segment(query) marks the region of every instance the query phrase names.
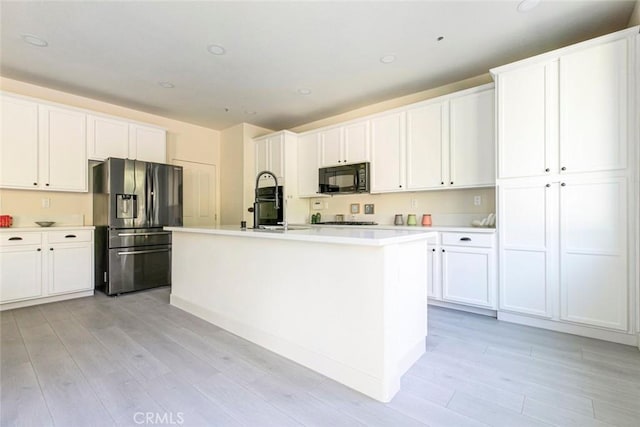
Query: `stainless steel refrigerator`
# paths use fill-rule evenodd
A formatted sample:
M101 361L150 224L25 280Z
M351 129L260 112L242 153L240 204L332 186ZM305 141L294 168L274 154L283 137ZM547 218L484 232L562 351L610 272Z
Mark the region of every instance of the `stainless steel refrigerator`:
M171 165L116 158L111 158L93 167L93 213L95 230L95 288L112 295L171 284L171 232L163 230L163 226L183 226L182 206L183 194L182 167Z

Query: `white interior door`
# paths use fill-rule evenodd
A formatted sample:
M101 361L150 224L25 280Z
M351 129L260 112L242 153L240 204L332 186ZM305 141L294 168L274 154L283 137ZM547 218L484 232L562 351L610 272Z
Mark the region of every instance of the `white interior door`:
M214 226L217 224L216 201L216 165L178 160L174 160L173 164L183 167L183 222L185 226Z

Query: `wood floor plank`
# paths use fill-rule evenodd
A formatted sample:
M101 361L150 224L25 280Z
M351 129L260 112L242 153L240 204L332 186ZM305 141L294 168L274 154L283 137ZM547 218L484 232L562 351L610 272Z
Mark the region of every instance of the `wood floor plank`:
M348 388L328 378L308 391L313 396L327 403L341 412L347 414L368 426L384 427L389 426L416 427L423 427L425 424L392 408L388 405L375 401L368 397L354 390ZM404 394L404 389L399 392Z
M390 407L408 416L424 423L430 426L436 427L440 426L445 427L455 426L460 427L473 427L486 426L487 424L471 418L449 409L407 393L400 393L387 405Z
M536 419L556 426L577 427L609 427L612 425L595 419L596 418L586 416L579 413L549 405L527 397L524 404L523 414Z
M194 385L200 392L211 400L218 403L237 421L242 425L271 426L300 426L301 424L265 400L259 398L259 396L247 388L231 380L223 374L216 374Z
M497 426L510 427L514 426L523 427L537 427L548 426L549 424L529 417L518 412L507 409L488 400L482 399L468 395L463 392L456 392L449 404L447 408L466 416L493 426Z
M622 405L614 405L597 400L594 400L594 408L595 418L601 421L609 423L617 426L626 427L638 427L640 424L640 405L635 405L635 407L622 407Z
M108 351L111 355L115 358L137 378L150 379L169 373L172 370L155 357L141 345L137 343L129 336L119 328L112 326L106 328L94 330L93 334L96 338Z
M5 426L52 426L53 422L32 365L29 361L21 364L15 364L9 369L3 371L0 377L0 425Z

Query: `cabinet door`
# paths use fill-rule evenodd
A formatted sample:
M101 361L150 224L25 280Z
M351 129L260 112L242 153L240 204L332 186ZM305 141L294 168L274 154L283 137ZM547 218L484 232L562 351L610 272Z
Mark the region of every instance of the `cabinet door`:
M429 247L427 263L428 274L427 275L427 289L428 297L433 299L440 300L442 299L441 271L440 267L441 263L440 258L440 248L437 244L436 239L429 239L428 242Z
M342 148L342 128L338 127L320 132L321 160L323 167L336 165L346 163Z
M87 118L87 151L89 159L98 160L104 160L110 157L123 158L128 158L129 154L129 123L104 117L88 115Z
M129 152L129 158L145 161L160 163L166 163L166 131L161 129L136 125L130 125Z
M0 186L14 188L37 188L39 184L38 172L39 168L38 161L39 132L38 125L38 104L2 94L1 99L0 126Z
M319 150L318 143L319 133L312 133L300 136L297 141L298 147L297 154L298 196L303 197L313 197L317 196L319 184L318 166L318 154Z
M39 297L43 295L42 278L42 253L40 247L32 246L21 246L23 247L0 248L0 288L0 301L1 303Z
M443 175L443 148L447 145L448 137L448 116L447 103L437 102L407 111L407 188L414 189L441 188L446 184Z
M447 301L468 304L490 308L495 308L495 297L494 293L495 275L494 267L495 261L494 250L485 248L471 248L451 246L443 246L441 251L442 263L442 285L443 299Z
M42 180L40 187L50 190L69 191L88 191L87 159L86 150L86 113L44 105L39 105L40 131L40 168Z
M450 100L450 140L449 150L450 168L449 185L460 187L495 185L495 174L494 148L495 144L494 127L494 90L489 90L478 93L474 93Z
M629 86L628 39L622 39L580 51L560 58L560 166L568 172L579 172L623 169L627 167L627 125L629 98L631 94Z
M259 173L263 171L268 170L268 142L267 138L255 140L255 177Z
M284 170L284 157L285 153L284 140L284 136L283 134L268 138L268 169L275 174L279 181L280 185L284 184L285 175Z
M377 117L371 120L372 154L372 163L371 192L386 192L403 191L405 168L405 113L399 112Z
M586 179L564 181L564 185L560 187L560 260L561 270L560 295L561 299L560 310L560 319L574 322L626 331L628 326L628 317L627 313L629 284L627 262L628 231L627 226L627 192L626 177L595 177Z
M48 273L47 278L49 294L58 294L89 290L93 288L92 278L93 274L92 269L93 263L92 256L93 246L89 243L78 243L76 244L50 245L47 249L48 259Z
M552 159L557 158L557 139L556 134L557 118L557 63L537 64L536 65L499 74L497 79L498 167L498 178L508 178L541 176L555 171Z
M349 163L358 163L370 161L370 151L369 124L368 120L363 122L355 123L345 126L343 131L344 133L344 162Z
M557 233L558 185L542 180L529 181L498 185L498 233L500 241L499 259L500 309L504 310L550 318L553 314L552 302L557 290Z

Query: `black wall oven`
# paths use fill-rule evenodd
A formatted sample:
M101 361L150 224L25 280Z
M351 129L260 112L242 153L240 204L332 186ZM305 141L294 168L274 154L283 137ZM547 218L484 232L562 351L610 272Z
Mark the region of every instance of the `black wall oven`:
M258 197L261 199L272 199L272 201L263 201L259 202L258 217L258 222L255 226L266 225L277 225L283 222L283 213L284 209L283 196L283 186L278 186L278 203L279 207L275 209L275 200L276 186L270 186L268 187L263 187L258 189Z

